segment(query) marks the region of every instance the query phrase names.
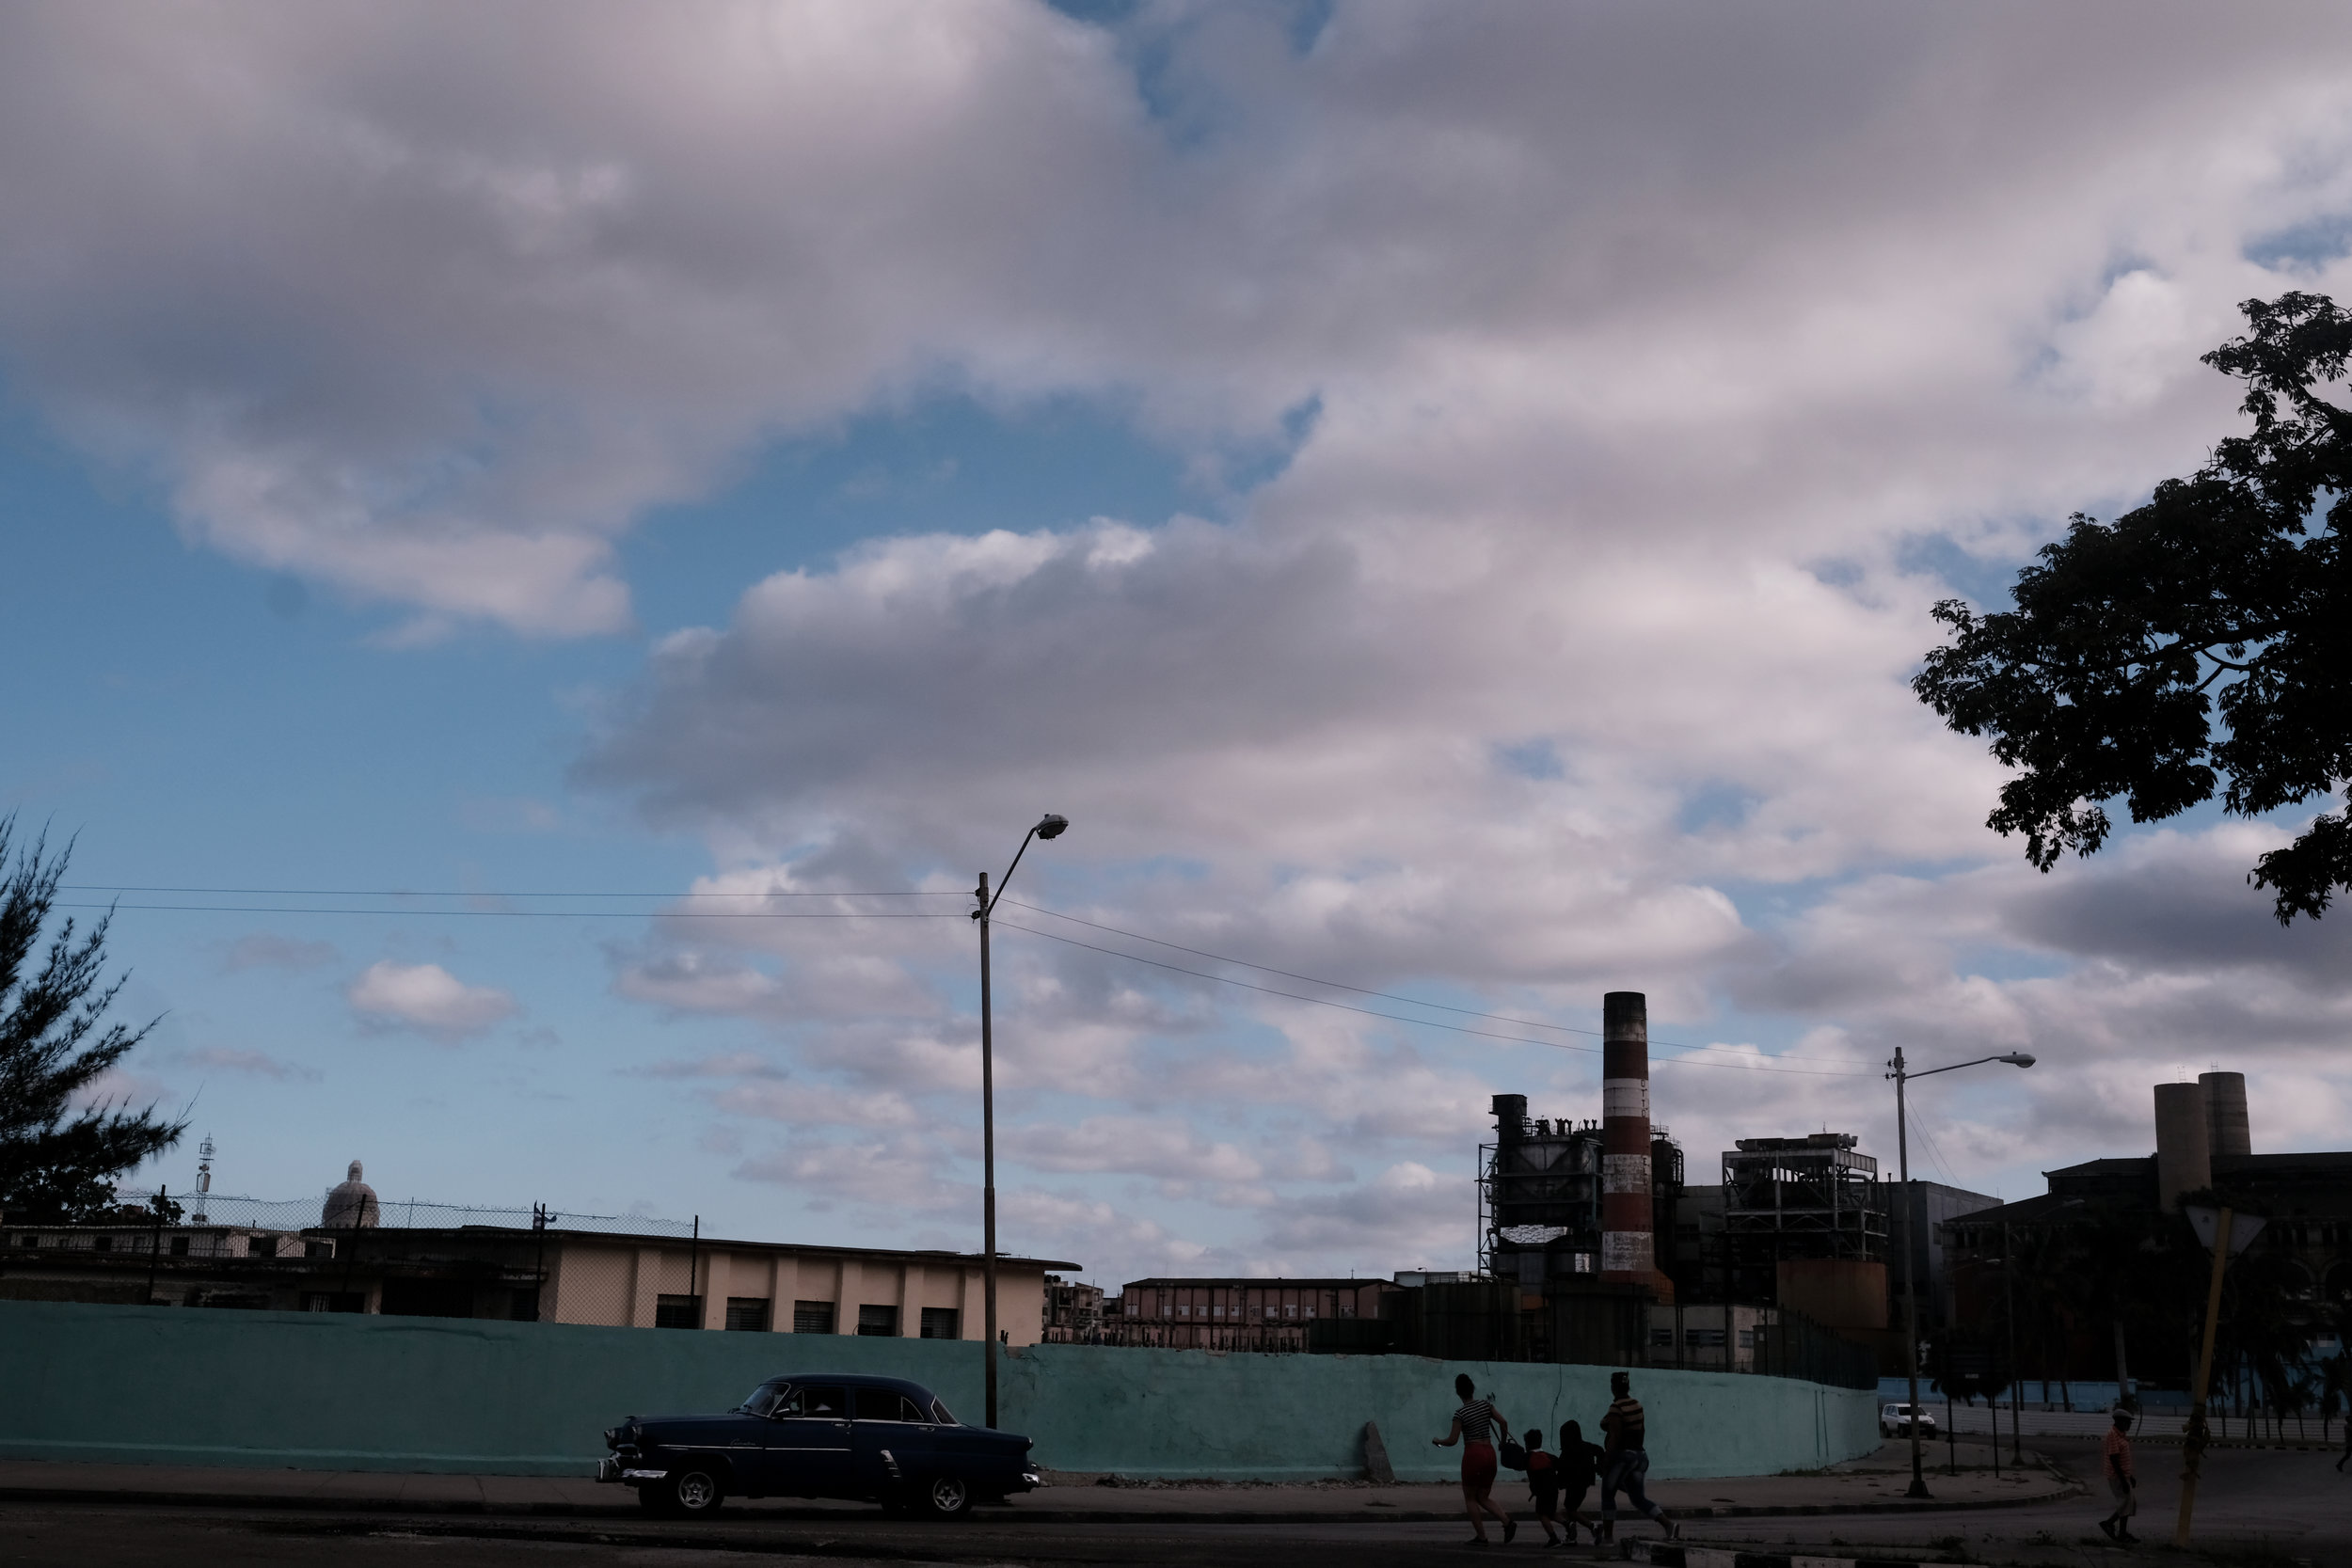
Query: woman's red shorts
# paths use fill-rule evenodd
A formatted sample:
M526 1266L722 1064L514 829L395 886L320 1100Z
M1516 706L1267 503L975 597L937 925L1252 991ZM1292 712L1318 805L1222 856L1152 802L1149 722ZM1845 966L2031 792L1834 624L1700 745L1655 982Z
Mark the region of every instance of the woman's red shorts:
M1466 1442L1462 1461L1461 1477L1464 1486L1475 1492L1483 1492L1490 1489L1497 1476L1498 1464L1496 1449L1487 1442Z

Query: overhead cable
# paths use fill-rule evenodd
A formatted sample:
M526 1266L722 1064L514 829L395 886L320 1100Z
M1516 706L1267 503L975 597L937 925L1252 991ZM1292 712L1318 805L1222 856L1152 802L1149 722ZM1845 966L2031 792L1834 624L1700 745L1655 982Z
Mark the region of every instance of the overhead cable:
M1366 1008L1327 999L1286 991L1225 975L1193 970L1027 927L998 917L992 924L1062 943L1175 973L1303 1003L1407 1024L1483 1037L1599 1055L1600 1049L1564 1041L1525 1037ZM1865 1076L1863 1072L1781 1067L1759 1054L1738 1062L1686 1055L1659 1058L1662 1063L1694 1065L1730 1069L1789 1072L1821 1076Z
M1598 1030L1493 1013L1383 991L1284 970L1177 943L1006 897L1001 901L1064 921L1210 959L1304 982L1403 1004L1521 1026L1601 1037ZM1744 1048L1721 1044L1692 1045L1652 1039L1651 1045L1684 1051L1717 1051L1746 1056ZM1871 1065L1859 1058L1814 1058L1860 1067Z

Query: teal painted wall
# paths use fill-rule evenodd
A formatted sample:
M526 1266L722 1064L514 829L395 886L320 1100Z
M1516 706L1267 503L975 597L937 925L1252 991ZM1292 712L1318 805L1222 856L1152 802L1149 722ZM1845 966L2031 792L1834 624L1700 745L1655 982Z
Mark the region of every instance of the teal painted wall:
M603 1452L600 1432L624 1415L723 1410L769 1375L831 1370L898 1374L930 1386L967 1421L982 1414L980 1348L966 1342L618 1329L478 1321L0 1302L0 1456L335 1469L582 1475ZM1430 1446L1451 1421L1454 1374L1468 1370L1518 1429L1579 1418L1592 1438L1607 1401L1608 1368L1435 1362L1413 1357L1266 1355L1040 1345L1007 1354L1000 1370L1003 1425L1033 1437L1037 1462L1059 1469L1139 1475L1301 1479L1360 1474L1362 1425L1376 1420L1401 1479L1444 1481L1457 1473L1458 1451ZM1870 1451L1877 1445L1874 1394L1773 1378L1641 1370L1634 1385L1648 1412L1654 1477L1745 1475L1810 1468Z

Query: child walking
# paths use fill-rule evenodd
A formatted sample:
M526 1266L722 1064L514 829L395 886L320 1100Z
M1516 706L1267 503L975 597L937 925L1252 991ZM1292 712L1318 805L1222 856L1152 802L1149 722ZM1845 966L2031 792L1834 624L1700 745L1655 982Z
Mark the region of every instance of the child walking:
M1566 1532L1565 1544L1573 1544L1576 1526L1582 1523L1597 1544L1601 1533L1599 1525L1581 1512L1581 1505L1597 1480L1603 1450L1583 1438L1580 1423L1572 1419L1564 1423L1559 1433L1559 1453L1554 1462L1554 1471L1565 1505L1556 1510Z
M1553 1456L1543 1449L1544 1435L1540 1429L1530 1429L1525 1433L1526 1470L1533 1507L1549 1545L1561 1545L1556 1513L1560 1477Z
M2136 1486L2130 1433L2131 1415L2120 1407L2113 1414L2111 1428L2103 1442L2103 1468L2115 1507L2113 1513L2099 1521L2099 1528L2111 1539L2126 1544L2137 1544L2138 1538L2130 1531L2129 1523L2137 1510Z

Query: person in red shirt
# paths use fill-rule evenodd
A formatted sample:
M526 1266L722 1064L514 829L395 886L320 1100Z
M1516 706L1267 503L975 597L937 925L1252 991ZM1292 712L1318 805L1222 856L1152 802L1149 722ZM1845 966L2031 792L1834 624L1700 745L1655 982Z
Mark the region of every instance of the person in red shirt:
M2132 1418L2128 1410L2115 1410L2112 1426L2105 1436L2102 1449L2102 1470L2116 1506L2110 1515L2099 1521L2099 1528L2110 1538L2123 1544L2136 1544L2139 1539L2129 1530L2128 1522L2137 1510L2136 1484L2129 1431Z
M1559 1492L1560 1474L1552 1455L1543 1450L1544 1433L1540 1429L1529 1429L1525 1435L1526 1470L1532 1504L1537 1519L1544 1528L1547 1544L1560 1545L1555 1513Z

